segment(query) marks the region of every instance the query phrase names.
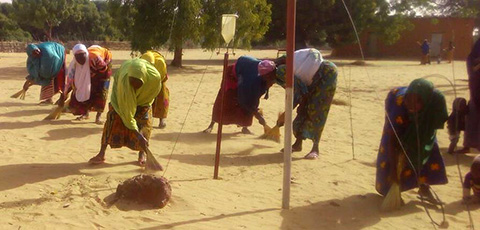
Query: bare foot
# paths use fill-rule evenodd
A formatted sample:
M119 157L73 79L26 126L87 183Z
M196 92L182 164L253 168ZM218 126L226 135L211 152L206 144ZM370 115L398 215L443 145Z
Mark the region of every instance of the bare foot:
M90 117L83 115L80 116L75 119L77 121L81 121L86 120Z
M300 146L292 145L292 152L301 152L302 151L302 147ZM284 152L284 149L281 149L280 152Z
M164 129L166 127L166 123L165 123L164 119L160 119L159 125L158 126L160 129Z
M241 131L243 134L253 134L247 127L243 127Z
M96 119L95 123L99 125L103 125L104 123L102 120L98 119Z
M101 164L105 162L105 158L101 156L97 155L97 156L91 158L88 162L89 164L96 165Z
M304 156L304 159L317 159L319 155L318 156L318 152L314 151L311 152Z
M470 153L470 148L466 147L463 148L454 152L457 154L463 154Z
M202 131L204 133L211 133L213 128L210 128L210 127Z
M146 156L144 152L142 151L140 151L139 154L138 159L138 163L141 167L145 166L146 162Z
M52 105L53 103L52 99L47 99L45 100L40 102L39 105Z

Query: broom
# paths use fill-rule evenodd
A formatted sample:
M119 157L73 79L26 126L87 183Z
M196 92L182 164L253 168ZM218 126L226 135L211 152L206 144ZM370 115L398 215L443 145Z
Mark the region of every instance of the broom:
M11 98L19 98L23 100L25 99L26 90L23 89L18 92L12 95Z
M69 105L70 101L70 99L68 99L64 104L63 106L57 106L48 116L43 119L45 120L54 120L59 119L65 107Z
M259 138L270 140L272 140L279 143L280 141L280 137L281 137L279 128L284 122L284 114L279 114L278 121L277 119L277 124L272 128L271 129L268 125L264 125L264 134Z
M159 162L157 161L148 147L146 147L145 150L147 157L145 165L145 169L149 171L163 171L163 168Z
M399 209L402 206L403 202L401 196L401 191L399 183L403 167L403 158L399 154L398 161L394 181L391 186L388 193L387 194L384 199L381 206L381 210L386 211L391 211Z

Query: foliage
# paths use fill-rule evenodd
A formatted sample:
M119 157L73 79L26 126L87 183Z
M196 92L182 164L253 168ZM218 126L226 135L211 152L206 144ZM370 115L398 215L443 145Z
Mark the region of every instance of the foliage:
M0 41L26 41L31 39L31 37L29 33L20 29L16 21L11 19L13 15L13 8L11 4L3 3L4 4L0 4Z

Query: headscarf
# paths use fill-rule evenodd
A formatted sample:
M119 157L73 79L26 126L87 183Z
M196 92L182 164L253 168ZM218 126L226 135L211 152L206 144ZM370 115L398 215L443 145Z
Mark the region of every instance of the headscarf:
M309 87L313 81L313 77L318 70L321 65L323 61L323 58L319 50L312 48L298 50L294 52L294 75L296 76L303 82Z
M86 53L86 62L82 65L77 62L76 58L73 58L70 64L68 69L68 73L69 79L73 79L74 84L75 88L75 96L78 102L82 102L86 101L90 99L91 87L91 77L89 59L89 54L88 50L85 45L81 44L76 44L72 50L74 55L81 53Z
M129 129L134 130L138 130L138 126L134 117L136 112L137 106L151 106L155 98L159 93L162 85L160 74L155 67L145 60L137 58L125 61L118 70L114 73L114 83L112 89L111 104L116 112L121 118L125 126ZM144 83L139 89L135 90L130 84L129 77L133 77L140 80Z
M162 79L162 82L166 81L168 79L167 76L167 66L165 60L165 58L159 52L153 51L152 52L151 50L146 52L139 58L146 60L155 66L155 67L161 75Z
M407 89L405 97L410 94L417 94L421 99L423 104L423 108L415 114L409 114L410 122L402 138L402 142L410 159L418 169L426 163L429 158L435 142L436 136L436 129L441 129L448 118L448 114L445 99L442 93L434 88L433 83L427 80L420 78L411 82ZM419 141L420 148L419 150L417 141ZM418 135L417 132L417 124L418 126Z
M266 75L275 70L276 66L274 62L270 60L263 60L259 62L258 67L258 75L262 76L265 75Z
M29 74L28 78L32 80L37 84L44 86L51 84L53 78L58 74L60 70L63 66L65 59L65 48L60 44L53 42L45 42L38 44L29 44L26 49L26 52L28 56L27 63L27 70ZM37 49L41 50L41 56L38 58L34 58L32 55L33 51Z

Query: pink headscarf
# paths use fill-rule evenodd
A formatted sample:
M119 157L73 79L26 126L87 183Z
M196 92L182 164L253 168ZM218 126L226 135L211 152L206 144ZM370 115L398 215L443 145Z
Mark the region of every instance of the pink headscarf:
M258 74L261 76L265 75L273 71L273 69L274 71L276 66L274 62L270 60L262 60L258 65Z

